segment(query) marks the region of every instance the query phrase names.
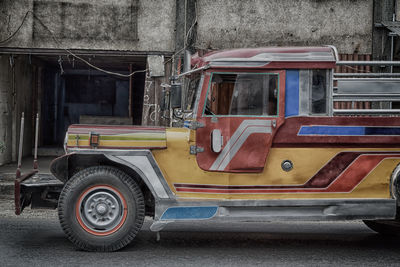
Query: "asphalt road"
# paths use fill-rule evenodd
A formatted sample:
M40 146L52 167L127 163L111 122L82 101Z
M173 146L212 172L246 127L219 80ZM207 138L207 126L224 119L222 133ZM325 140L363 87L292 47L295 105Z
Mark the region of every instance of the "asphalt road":
M161 234L161 239L157 243L155 233L149 232L150 219L146 220L143 229L132 244L120 251L111 253L93 253L77 250L65 237L59 225L55 211L32 211L28 209L20 217L13 215L12 199L0 199L0 266L76 266L80 265L91 266L121 266L125 265L136 266L263 266L400 266L400 241L395 238L383 237L371 231L361 222L282 222L235 224L181 224L167 227Z

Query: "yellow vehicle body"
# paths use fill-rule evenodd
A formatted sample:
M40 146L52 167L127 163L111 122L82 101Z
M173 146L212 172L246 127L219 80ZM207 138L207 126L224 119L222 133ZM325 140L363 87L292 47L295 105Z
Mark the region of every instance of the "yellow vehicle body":
M196 161L196 156L189 153L190 146L196 143L194 131L189 129L171 128L166 130L167 136L167 150L153 150L153 154L160 167L169 186L178 198L189 199L318 199L322 198L343 199L355 198L366 199L382 198L391 199L390 186L392 172L400 162L400 156L383 159L351 192L341 193L264 193L238 194L232 193L228 194L196 193L184 193L176 191L174 184L187 183L197 184L236 185L280 185L284 183L288 185L300 185L306 182L331 159L340 152L349 151L388 151L399 152L397 148L329 148L273 148L268 156L263 173L231 173L209 172L200 169ZM290 157L296 167L290 172L285 172L281 167L281 162Z

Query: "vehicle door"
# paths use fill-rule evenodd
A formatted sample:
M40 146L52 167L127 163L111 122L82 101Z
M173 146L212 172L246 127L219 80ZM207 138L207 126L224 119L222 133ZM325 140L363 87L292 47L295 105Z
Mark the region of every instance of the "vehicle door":
M241 73L219 72L207 72L204 86L208 89L203 91L199 104L197 119L201 126L196 131L197 161L200 168L208 171L231 172L262 172L269 152L274 134L284 121L284 101L285 71L269 71L264 73L252 72Z

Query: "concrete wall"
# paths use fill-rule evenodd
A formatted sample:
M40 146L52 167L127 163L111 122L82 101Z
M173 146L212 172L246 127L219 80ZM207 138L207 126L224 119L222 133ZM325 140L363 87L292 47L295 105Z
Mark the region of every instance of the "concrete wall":
M400 21L400 0L396 0L395 3L396 20L396 21Z
M11 161L12 155L12 146L11 148L12 140L12 133L11 129L13 114L12 112L13 100L11 88L10 69L9 64L9 60L8 56L0 56L0 68L1 72L0 79L0 143L4 145L3 149L0 152L0 165L5 163Z
M0 4L0 25L4 25L0 31L0 40L4 40L14 32L21 23L27 11L32 11L54 34L63 48L113 50L144 51L153 51L172 52L175 48L174 42L175 38L174 32L175 26L175 0L98 0L94 1L88 0L2 0ZM9 42L4 45L8 47L39 48L61 48L53 39L51 35L32 14L28 14L25 22L16 36Z
M5 147L4 151L0 151L0 165L16 160L19 140L20 122L21 113L25 111L25 126L24 137L23 155L30 155L32 150L32 84L32 71L33 65L31 65L27 56L19 56L11 60L12 64L10 64L10 57L4 55L0 57L0 68L1 72L0 79L0 142L4 143Z
M340 53L371 53L373 0L301 0L297 1L287 0L250 0L246 1L236 0L231 1L221 0L197 0L197 38L196 47L204 49L219 49L235 47L248 47L282 45L313 45L332 44L338 47ZM18 27L27 11L31 11L44 22L59 40L64 48L139 51L175 51L176 0L1 0L0 5L0 25L4 25L0 31L0 39L3 40L12 34ZM59 48L43 25L30 14L14 39L4 45L9 47L50 48ZM194 1L188 0L189 5ZM192 25L187 25L187 30Z
M294 45L324 45L328 44L337 46L339 53L371 53L373 4L373 0L303 0L299 1L285 0L252 0L244 1L236 0L232 1L218 0L198 0L197 9L198 17L197 40L196 47L206 49L221 49L235 47L283 46Z

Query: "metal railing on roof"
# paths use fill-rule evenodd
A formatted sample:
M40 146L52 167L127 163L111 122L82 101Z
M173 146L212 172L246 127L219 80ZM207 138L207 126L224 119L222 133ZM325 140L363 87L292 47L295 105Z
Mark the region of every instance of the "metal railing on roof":
M355 103L368 103L368 108L363 109L357 108L348 108L349 105L345 105L347 108L333 108L333 115L378 115L400 116L400 109L395 109L391 108L393 102L400 102L400 73L374 73L370 72L366 73L356 73L334 73L333 77L334 85L332 94L333 102L345 102L349 103L351 107L356 107L361 106ZM400 66L400 61L337 61L337 66ZM386 105L382 105L386 108L374 108L373 103L377 106L385 101ZM332 105L336 107L340 105Z

